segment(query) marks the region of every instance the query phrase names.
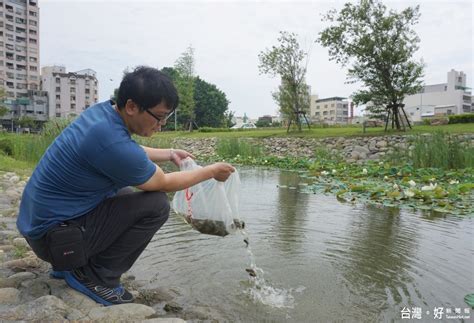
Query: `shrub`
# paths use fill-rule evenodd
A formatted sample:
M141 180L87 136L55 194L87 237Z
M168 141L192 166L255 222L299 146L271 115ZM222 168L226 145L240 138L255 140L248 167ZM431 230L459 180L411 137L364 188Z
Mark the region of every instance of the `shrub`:
M206 133L215 132L229 132L232 130L229 128L218 128L206 127L202 127L197 130L200 132Z
M6 138L2 139L0 139L0 152L2 152L7 155L12 156L13 154L14 149L12 141Z
M432 135L420 135L415 138L414 143L414 147L411 156L411 160L415 168L425 168L460 169L474 166L474 147L461 143L457 137L448 135L442 132L437 132Z
M235 157L239 155L243 157L258 157L262 155L262 149L260 146L252 144L246 141L235 138L229 139L223 139L219 140L217 144L216 151L218 155L227 158L231 158Z
M468 114L454 115L450 115L449 118L449 124L464 123L474 123L474 113L470 113Z

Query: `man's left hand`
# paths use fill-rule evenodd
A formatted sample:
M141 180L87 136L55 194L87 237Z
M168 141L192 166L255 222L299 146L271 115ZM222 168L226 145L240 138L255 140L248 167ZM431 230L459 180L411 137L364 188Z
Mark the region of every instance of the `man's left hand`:
M188 157L195 159L195 157L190 153L184 150L178 149L170 149L170 161L172 161L175 165L179 167L181 163L181 161Z

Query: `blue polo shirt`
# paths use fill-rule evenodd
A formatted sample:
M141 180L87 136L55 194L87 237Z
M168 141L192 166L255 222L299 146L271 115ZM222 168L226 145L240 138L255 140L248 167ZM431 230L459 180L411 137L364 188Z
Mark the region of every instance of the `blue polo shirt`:
M93 209L105 199L114 195L118 189L128 186L135 186L145 183L155 172L156 166L147 156L144 150L132 138L121 117L115 110L110 101L106 101L92 106L85 111L61 133L49 147L38 164L26 186L22 196L17 224L20 233L29 238L34 239L40 238L52 227L64 221L80 217Z

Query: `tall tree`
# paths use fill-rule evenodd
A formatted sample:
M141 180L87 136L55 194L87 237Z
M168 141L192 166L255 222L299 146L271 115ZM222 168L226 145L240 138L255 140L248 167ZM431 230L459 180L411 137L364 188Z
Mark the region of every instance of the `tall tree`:
M194 94L194 85L195 81L194 70L195 66L194 55L194 50L190 45L186 51L182 53L175 63L175 69L178 73L178 77L175 81L180 99L180 102L178 108L180 118L184 118L187 120L185 127L192 131L196 116L194 111L195 107Z
M0 87L0 118L9 113L10 110L4 105L4 101L6 97L6 93L4 88Z
M281 79L281 84L277 92L273 93L272 96L279 106L280 112L289 122L295 121L300 132L301 130L301 114L306 113L309 106L309 91L305 79L307 68L307 61L308 53L302 50L296 38L297 34L281 31L278 39L279 45L275 46L262 52L258 55L259 59L259 70L261 74L268 74L274 77L278 75Z
M383 109L387 114L386 121L392 120L392 126L400 130L403 125L403 120L407 121L402 102L406 95L417 93L421 89L424 64L413 59L413 54L418 50L419 38L412 28L419 20L419 6L407 8L398 13L392 10L388 10L384 4L377 0L360 0L358 4L346 3L341 11L331 10L322 19L332 24L319 34L317 41L329 50L330 58L343 66L348 66L348 83L354 83L361 80L364 87L353 94L353 101L357 104L365 104L370 102L370 109L372 113L376 113Z
M216 127L224 127L227 125L226 118L226 113L228 109L229 102L226 97L225 93L220 90L213 84L211 84L198 77L195 79L194 98L196 104L195 109L195 113L196 121L199 126Z

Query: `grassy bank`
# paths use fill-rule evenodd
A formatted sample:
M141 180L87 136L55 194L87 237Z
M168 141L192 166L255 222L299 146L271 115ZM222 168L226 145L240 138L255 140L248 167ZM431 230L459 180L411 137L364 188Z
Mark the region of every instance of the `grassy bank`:
M313 183L307 187L310 191L335 194L341 201L352 202L359 200L379 205L390 206L406 206L418 209L428 209L438 212L466 214L474 214L474 147L462 145L453 134L474 132L472 125L454 124L436 127L428 126L417 127L408 134L414 134L414 150L397 150L385 160L378 162L369 161L363 164L348 164L345 160L322 148L318 149L311 158L287 157L283 158L263 155L264 149L254 143L250 144L240 138L287 137L295 137L318 138L336 136L348 137L361 135L361 129L356 127L315 128L298 133L287 135L285 129L266 129L262 130L182 133L168 132L157 134L151 138L135 138L142 145L169 148L174 137L195 138L218 137L216 156L210 157L209 162L224 160L234 164L274 167L284 169L309 171L309 177ZM49 131L39 135L0 134L0 170L9 171L25 174L31 171L48 146L65 124L50 124ZM370 128L366 136L385 135L382 128ZM432 133L434 136L415 136L422 133Z
M159 137L171 139L175 137L194 138L207 138L211 137L224 138L242 138L249 137L254 138L277 137L290 137L313 138L336 137L376 136L381 136L389 134L411 134L432 133L441 131L454 134L465 133L474 133L474 124L450 124L439 126L415 126L412 130L405 132L391 131L385 132L383 127L371 128L367 128L367 133L363 134L361 126L331 127L323 128L314 126L310 129L304 128L302 132L291 131L288 135L285 128L266 128L243 130L203 132L195 131L191 133L187 132L176 132L172 131L156 134L155 137Z

